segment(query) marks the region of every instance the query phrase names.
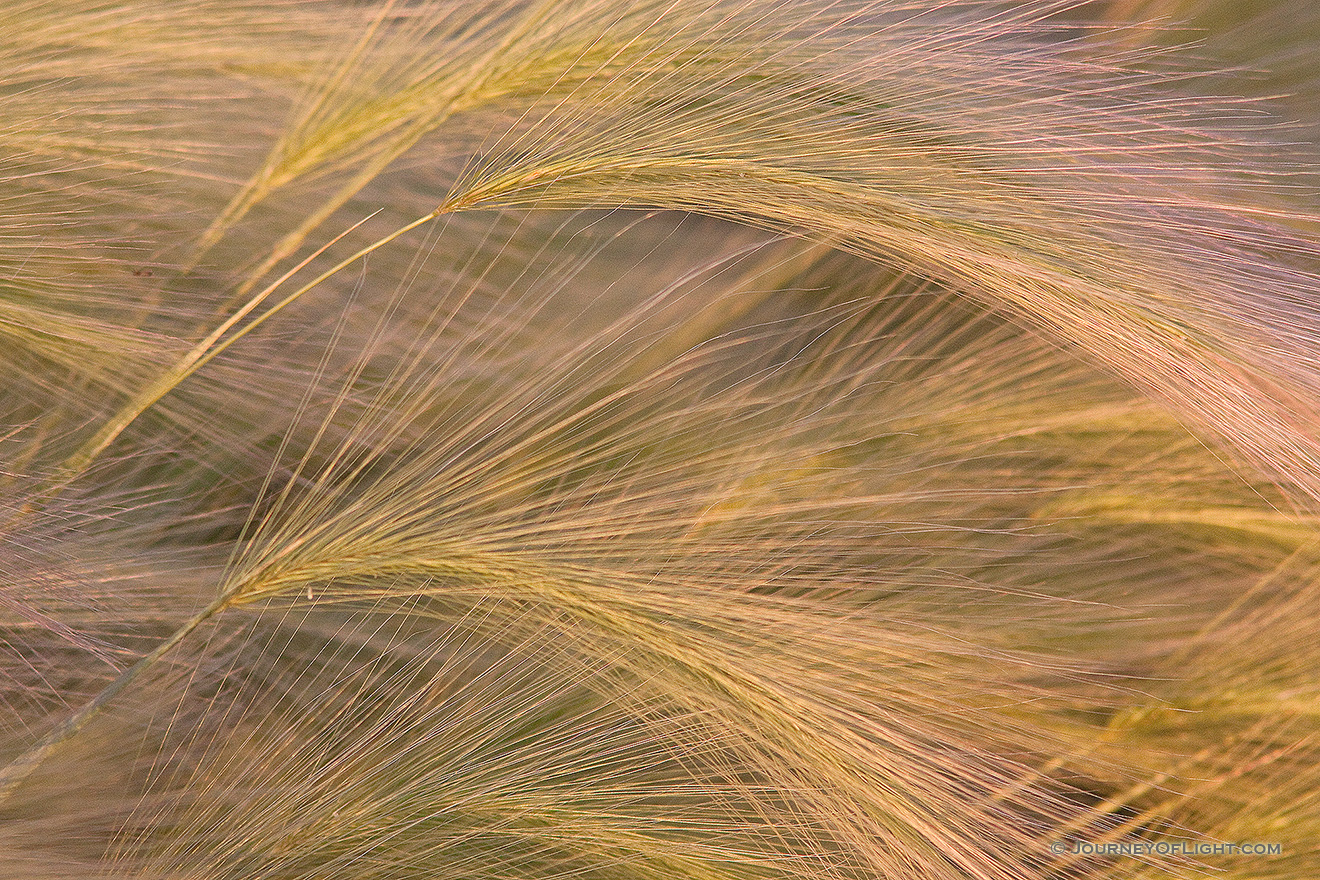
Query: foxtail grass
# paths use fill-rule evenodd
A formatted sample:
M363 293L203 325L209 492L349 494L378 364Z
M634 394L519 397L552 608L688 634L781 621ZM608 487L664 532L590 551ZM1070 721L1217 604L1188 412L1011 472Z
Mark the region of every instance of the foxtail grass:
M1241 16L1214 0L1169 2L783 1L209 2L18 3L0 11L3 129L0 326L0 863L9 877L260 878L824 878L1313 877L1319 868L1320 657L1310 630L1320 608L1319 245L1309 116L1315 76L1302 60L1320 36L1277 26L1303 5L1283 0ZM1200 27L1200 50L1169 48Z

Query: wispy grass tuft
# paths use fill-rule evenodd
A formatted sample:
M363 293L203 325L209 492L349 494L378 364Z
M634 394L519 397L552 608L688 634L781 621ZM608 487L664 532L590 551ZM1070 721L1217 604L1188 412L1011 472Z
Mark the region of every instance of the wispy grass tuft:
M5 169L0 179L0 413L0 865L12 877L259 878L819 878L1312 877L1320 867L1316 705L1320 466L1313 147L1275 114L1306 105L1207 95L1268 91L1228 66L1247 63L1307 91L1299 52L1320 37L1274 30L1249 57L1207 61L1248 24L1282 20L1299 5L1282 0L1240 22L1214 2L540 2L123 2L15 5L0 12ZM1074 843L1277 843L1269 853L1075 852ZM1198 55L1167 48L1196 26L1208 29Z

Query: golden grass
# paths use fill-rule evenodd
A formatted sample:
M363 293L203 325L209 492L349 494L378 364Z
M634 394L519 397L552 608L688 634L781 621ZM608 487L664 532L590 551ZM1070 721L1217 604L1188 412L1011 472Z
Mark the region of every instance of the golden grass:
M1203 97L1241 82L1204 61L1164 55L1174 19L1230 19L1220 3L774 2L238 2L123 2L15 5L0 12L5 154L0 251L0 407L0 864L14 877L307 878L819 878L1310 877L1320 870L1316 618L1320 476L1316 215L1304 188L1313 152L1268 120L1274 104ZM1278 843L1275 854L1075 854L1050 845L1173 841ZM1276 69L1305 96L1297 55L1320 35L1277 32ZM1293 6L1281 0L1252 21L1275 21Z

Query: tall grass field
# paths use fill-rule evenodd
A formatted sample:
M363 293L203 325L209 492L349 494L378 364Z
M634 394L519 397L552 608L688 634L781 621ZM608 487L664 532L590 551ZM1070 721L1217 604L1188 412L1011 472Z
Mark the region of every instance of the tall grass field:
M1310 880L1320 876L1320 5L1298 0L0 0L0 878L178 880Z

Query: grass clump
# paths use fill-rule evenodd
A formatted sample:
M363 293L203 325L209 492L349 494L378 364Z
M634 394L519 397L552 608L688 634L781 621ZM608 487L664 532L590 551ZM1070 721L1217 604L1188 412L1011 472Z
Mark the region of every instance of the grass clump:
M15 877L364 878L822 878L1313 877L1317 864L1316 575L1320 453L1316 335L1317 245L1309 150L1269 115L1304 105L1297 47L1320 36L1279 31L1249 61L1295 86L1296 104L1205 96L1265 91L1218 64L1167 50L1187 24L1207 28L1204 58L1245 25L1212 2L605 2L124 2L5 9L5 221L0 234L0 356L7 372L0 443L0 862ZM1269 844L1263 853L1186 848L1225 843ZM1281 0L1250 21L1281 21L1294 5Z

